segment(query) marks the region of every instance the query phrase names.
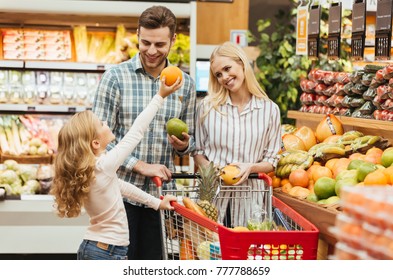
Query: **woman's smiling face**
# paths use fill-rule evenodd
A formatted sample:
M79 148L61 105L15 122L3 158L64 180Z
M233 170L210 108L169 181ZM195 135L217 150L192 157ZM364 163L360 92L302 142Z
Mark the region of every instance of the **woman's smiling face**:
M244 86L245 78L243 66L241 63L239 63L228 57L222 56L218 56L214 58L211 64L211 69L218 81L222 86L226 88L231 92L237 92Z

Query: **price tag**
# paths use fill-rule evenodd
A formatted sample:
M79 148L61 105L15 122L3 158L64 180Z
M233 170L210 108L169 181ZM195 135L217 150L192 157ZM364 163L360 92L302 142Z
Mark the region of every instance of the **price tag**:
M305 6L299 6L297 10L297 23L296 50L296 54L299 55L307 55L307 27L308 11L308 7L307 5Z
M320 25L321 9L320 5L313 5L315 6L311 6L309 14L308 33L308 57L311 59L318 59L319 51L319 45Z
M392 29L391 22L392 24L392 9L393 5L391 0L378 0L377 4L376 21L375 49L375 60L389 60L390 58L391 43Z
M27 111L32 112L36 111L36 107L34 106L28 106L27 109Z
M76 108L74 107L68 107L68 112L73 113L77 112L76 111Z
M328 58L331 59L339 59L340 53L341 31L341 13L342 9L341 2L337 3L332 3L330 8L329 11L329 23L328 46Z
M352 11L352 26L351 49L351 56L353 60L362 60L364 56L365 39L366 31L366 14L367 0L355 0Z

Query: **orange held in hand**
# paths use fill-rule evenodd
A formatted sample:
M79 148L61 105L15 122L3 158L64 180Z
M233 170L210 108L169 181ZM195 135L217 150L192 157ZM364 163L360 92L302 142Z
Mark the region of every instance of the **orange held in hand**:
M169 86L173 85L176 81L179 76L181 82L182 78L182 74L183 75L182 71L178 67L170 65L163 69L160 75L160 79L161 81L164 75L165 77L165 83L168 87Z

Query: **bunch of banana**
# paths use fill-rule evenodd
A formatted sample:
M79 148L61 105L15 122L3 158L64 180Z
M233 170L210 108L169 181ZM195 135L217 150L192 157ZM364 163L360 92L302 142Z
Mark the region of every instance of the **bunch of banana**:
M281 157L278 163L277 168L275 172L276 176L282 178L287 178L291 172L297 169L307 169L312 165L313 161L313 157L309 155L306 151L294 150L289 150L280 155L282 156Z
M355 139L351 144L351 148L353 152L366 153L369 149L373 147L377 147L383 150L390 146L390 144L388 140L383 138L379 136L371 135L365 135L365 136Z
M350 145L354 140L360 137L363 137L364 135L363 133L358 131L353 130L345 132L342 136L341 135L337 142L338 143L346 145Z
M345 145L344 144L336 143L319 143L310 148L308 152L310 156L312 156L313 157L315 161L325 162L332 158L335 158L344 157L346 153Z

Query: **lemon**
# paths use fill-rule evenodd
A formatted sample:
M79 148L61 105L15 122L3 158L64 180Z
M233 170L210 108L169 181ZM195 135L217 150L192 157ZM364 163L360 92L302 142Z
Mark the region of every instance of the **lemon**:
M188 125L184 122L181 120L177 118L171 118L166 124L166 129L167 133L171 136L173 135L177 137L178 139L183 140L184 140L184 138L182 134L182 132L188 133Z

